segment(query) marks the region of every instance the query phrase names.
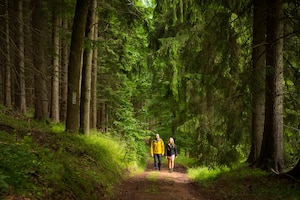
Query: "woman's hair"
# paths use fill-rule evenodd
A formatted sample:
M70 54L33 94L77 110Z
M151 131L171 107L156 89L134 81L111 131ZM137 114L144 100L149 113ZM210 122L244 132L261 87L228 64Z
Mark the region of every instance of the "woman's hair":
M171 136L169 139L169 143L172 145L174 145L174 140Z

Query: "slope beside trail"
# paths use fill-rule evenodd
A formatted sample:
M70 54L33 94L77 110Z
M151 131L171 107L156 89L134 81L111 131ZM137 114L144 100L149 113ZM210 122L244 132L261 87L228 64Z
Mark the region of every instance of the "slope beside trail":
M173 172L169 173L167 168L167 164L163 163L161 171L154 171L153 162L152 164L150 160L147 165L147 169L143 172L137 175L130 177L122 182L115 188L114 192L114 196L113 200L154 200L164 200L168 199L177 200L209 200L214 198L207 197L201 194L201 190L193 181L188 178L186 170L184 167L175 163L176 165ZM166 162L166 159L163 159L163 162Z

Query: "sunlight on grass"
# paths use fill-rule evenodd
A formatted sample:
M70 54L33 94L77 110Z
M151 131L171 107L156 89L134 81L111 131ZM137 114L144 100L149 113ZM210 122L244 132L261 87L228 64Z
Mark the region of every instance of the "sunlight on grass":
M202 167L193 167L188 169L188 173L189 177L197 181L206 181L213 180L220 177L222 174L222 178L226 177L227 178L237 178L241 179L242 178L246 178L250 176L253 177L257 177L266 176L268 173L262 170L258 169L249 169L249 168L246 163L236 163L230 167L226 166Z
M159 174L158 172L154 171L150 172L149 172L148 176L146 178L151 181L156 181Z
M196 164L196 159L191 158L184 156L179 155L176 159L176 161L174 162L179 163L184 166L188 168L191 167L195 166L196 165L195 162Z
M85 145L81 144L81 148L85 149L84 152L86 152L85 155L90 157L89 159L101 161L101 165L105 167L108 167L109 170L114 171L117 173L123 173L120 171L124 168L125 168L123 160L125 153L125 144L121 143L118 139L105 136L106 135L95 134L91 134L87 136L85 135L78 135L78 137L82 140Z
M130 171L130 176L133 176L141 173L144 172L144 168L143 168L140 166L139 166L137 162L131 162L127 163L127 169L129 173Z
M129 173L143 171L136 161L127 157L135 158L136 151L128 151L128 143L121 138L115 137L93 131L88 135L65 133L65 126L59 123L51 123L29 119L25 116L17 115L12 111L2 110L0 113L0 119L2 123L6 125L10 135L3 131L0 135L0 148L1 154L0 159L3 169L0 173L0 189L3 195L9 190L24 196L50 199L62 199L70 194L76 196L76 199L101 199L104 195L107 197L112 196L113 189L115 184L124 177L130 175Z
M205 188L208 188L213 191L217 191L216 194L220 199L299 199L300 192L295 185L286 179L282 179L275 175L265 171L248 167L245 163L240 163L230 168L228 167L216 167L212 168L204 167L197 167L188 169L188 173L189 177L193 179L200 184Z
M230 168L226 167L218 167L211 169L213 168L203 167L200 167L196 168L192 168L188 169L188 176L193 179L199 182L203 181L207 181L215 179L221 175L222 173L230 171Z
M241 179L251 177L261 177L269 175L269 173L265 171L258 169L253 169L246 166L236 166L236 167L231 169L229 174L228 172L226 175L224 172L223 176L225 176L229 178L236 178Z
M64 125L60 123L55 123L57 124L51 124L51 130L56 133L61 133L65 131L65 126Z
M88 135L66 133L64 125L37 121L8 110L1 110L0 115L0 120L5 129L0 131L0 162L2 166L0 173L0 190L4 196L10 192L26 197L33 197L39 199L63 199L71 194L79 200L87 199L94 200L113 196L114 185L124 177L142 172L144 165L137 159L145 157L143 148L135 148L131 141L125 142L123 138L93 131ZM188 168L188 176L211 191L221 199L255 199L299 199L300 193L296 184L284 179L280 179L273 174L257 169L249 168L244 162L228 167L197 167L196 160L180 155L176 158L175 163L181 164ZM146 177L151 183L145 192L153 194L160 192L157 183L159 172L153 171Z

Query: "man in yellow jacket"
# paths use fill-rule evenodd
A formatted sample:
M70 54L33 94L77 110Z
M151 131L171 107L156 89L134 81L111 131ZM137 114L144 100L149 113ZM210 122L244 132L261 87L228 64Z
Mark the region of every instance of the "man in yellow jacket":
M150 153L153 158L154 156L154 166L156 170L160 170L161 168L161 159L164 154L165 150L164 149L164 143L162 139L160 138L159 134L156 134L155 137L156 138L152 141L151 142Z

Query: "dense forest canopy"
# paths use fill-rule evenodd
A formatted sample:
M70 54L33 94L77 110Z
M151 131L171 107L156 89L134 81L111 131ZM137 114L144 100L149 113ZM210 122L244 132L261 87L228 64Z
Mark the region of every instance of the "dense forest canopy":
M66 125L66 130L76 133L90 134L90 129L121 136L138 152L145 144L144 142L158 132L164 140L173 135L182 154L195 158L199 161L199 165L228 165L240 161L247 161L252 165L281 172L295 165L299 157L299 131L300 117L298 112L300 95L299 74L299 38L300 2L296 0L285 1L279 0L208 1L178 0L167 1L141 0L66 0L62 1L44 0L0 0L1 15L0 92L0 103L23 114L34 113L33 118Z

